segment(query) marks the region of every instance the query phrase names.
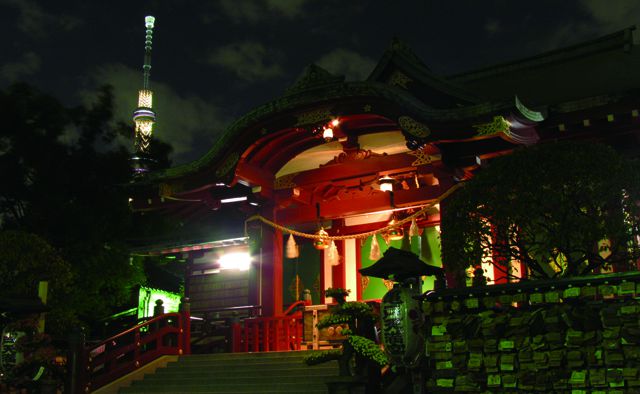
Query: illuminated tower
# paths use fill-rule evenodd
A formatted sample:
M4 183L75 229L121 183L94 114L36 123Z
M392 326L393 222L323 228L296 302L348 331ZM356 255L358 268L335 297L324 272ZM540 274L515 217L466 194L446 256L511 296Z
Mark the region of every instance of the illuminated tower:
M135 124L135 138L134 142L135 148L135 153L132 159L134 172L139 174L148 171L148 165L150 161L148 154L153 131L153 126L155 122L155 113L152 108L153 93L149 87L149 81L151 66L151 56L153 32L155 18L152 16L145 16L145 52L143 70L143 86L138 95L138 105L133 114L133 120Z

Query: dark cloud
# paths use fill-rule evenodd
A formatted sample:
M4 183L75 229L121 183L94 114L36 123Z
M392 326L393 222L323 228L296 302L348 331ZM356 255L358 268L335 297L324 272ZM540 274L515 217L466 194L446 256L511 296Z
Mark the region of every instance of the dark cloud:
M0 4L18 11L18 17L15 23L20 31L32 37L39 38L45 38L51 29L67 31L71 30L82 24L80 19L69 14L55 14L47 12L41 5L34 1L28 0L0 0Z
M502 29L501 25L499 21L495 19L488 19L485 23L484 28L486 32L490 35L493 35L498 33L502 31Z
M317 64L333 74L338 75L344 75L347 80L362 80L366 79L376 65L376 61L368 57L347 49L338 48L321 57L317 62Z
M256 23L278 17L293 18L301 14L304 7L310 0L244 0L240 1L234 0L219 0L220 8L228 18L237 23Z
M41 59L35 52L27 52L19 59L15 61L5 63L0 66L0 79L7 83L12 83L30 76L39 70L41 65Z
M613 2L601 0L581 0L581 3L584 8L598 24L599 30L603 33L608 33L614 31L640 23L640 1L636 0L617 0ZM636 42L637 44L639 34L635 33Z
M278 62L283 56L281 52L273 49L266 48L263 44L253 41L246 41L227 45L215 50L209 55L207 60L211 64L219 66L234 74L242 80L247 81L263 80L275 78L283 75L284 71Z

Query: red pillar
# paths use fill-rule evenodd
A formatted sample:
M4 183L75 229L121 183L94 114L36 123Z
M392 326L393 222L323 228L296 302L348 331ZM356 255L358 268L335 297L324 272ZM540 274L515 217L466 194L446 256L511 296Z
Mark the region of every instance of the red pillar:
M332 280L334 288L346 288L345 275L345 255L344 253L345 249L344 245L344 241L335 241L336 246L340 257L339 264L332 267Z
M282 303L283 289L282 279L283 271L283 237L280 231L266 225L262 225L261 281L262 305L262 312L263 316L272 316L281 314L283 311Z

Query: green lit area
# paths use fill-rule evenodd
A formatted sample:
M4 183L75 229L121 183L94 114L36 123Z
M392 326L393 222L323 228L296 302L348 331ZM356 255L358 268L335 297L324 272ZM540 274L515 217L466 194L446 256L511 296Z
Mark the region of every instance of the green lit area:
M154 309L157 300L163 300L164 313L174 312L178 312L180 303L181 295L179 294L157 289L145 287L140 287L138 299L138 319L149 317L153 316Z
M436 227L428 227L423 230L427 232L428 246L429 255L423 261L431 265L442 267L440 252L440 236ZM379 278L370 277L363 290L362 299L381 299L389 289L385 285L384 280ZM362 268L370 267L375 262L369 258L371 247L371 236L362 244L361 255ZM381 255L391 246L400 249L402 245L402 240L397 240L391 241L389 247L386 243L381 235L376 235L380 249ZM421 250L421 237L415 236L411 238L411 251L419 257ZM426 291L434 289L434 278L429 276L424 278L422 290Z

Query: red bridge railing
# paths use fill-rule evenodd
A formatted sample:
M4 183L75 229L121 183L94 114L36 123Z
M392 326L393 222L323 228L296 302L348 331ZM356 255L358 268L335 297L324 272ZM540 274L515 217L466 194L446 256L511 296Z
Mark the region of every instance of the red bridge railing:
M188 312L170 313L160 315L110 338L93 347L86 349L83 356L86 367L83 392L90 392L115 380L164 355L181 355L190 353L190 317Z
M299 301L289 307L282 316L248 318L241 323L234 323L232 328L233 336L233 352L259 352L300 350L302 341L303 331L303 317L301 311L296 311L300 306L304 306L307 302Z

